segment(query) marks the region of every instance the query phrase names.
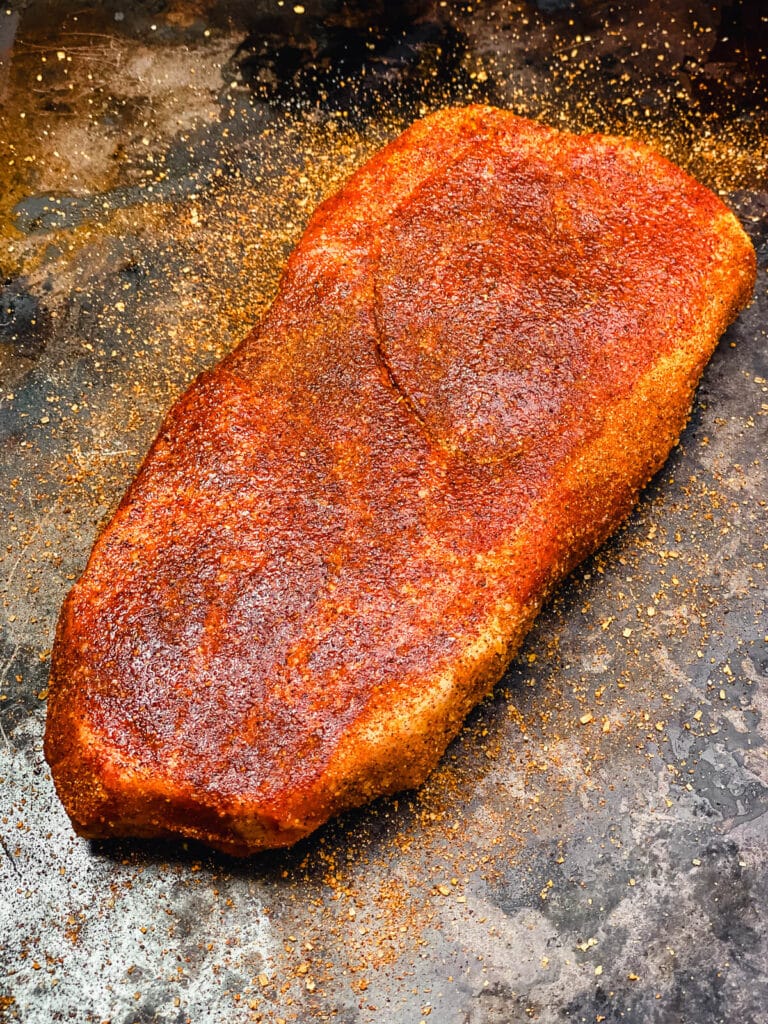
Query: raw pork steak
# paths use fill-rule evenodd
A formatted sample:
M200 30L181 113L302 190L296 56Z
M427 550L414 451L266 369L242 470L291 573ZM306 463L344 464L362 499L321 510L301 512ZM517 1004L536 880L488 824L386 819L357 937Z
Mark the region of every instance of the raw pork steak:
M565 134L493 108L445 109L415 125L375 156L316 212L285 270L276 300L262 324L218 367L198 378L169 413L145 461L63 606L55 645L45 749L59 794L81 836L183 834L237 855L293 843L341 810L423 781L470 710L499 679L551 588L616 528L674 445L688 416L696 383L723 330L749 299L755 278L755 254L735 218L717 197L647 147L625 139Z

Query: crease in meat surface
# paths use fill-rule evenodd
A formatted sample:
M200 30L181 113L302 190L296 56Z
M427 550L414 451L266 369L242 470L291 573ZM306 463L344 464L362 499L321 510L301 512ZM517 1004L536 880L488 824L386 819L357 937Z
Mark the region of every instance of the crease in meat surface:
M374 266L371 275L371 306L374 325L374 342L380 363L393 390L400 395L406 406L428 435L430 431L423 413L412 396L400 381L388 357L384 340L385 334L379 311L382 303L378 280L378 275L380 256L380 240L377 235L371 241ZM472 144L468 143L457 153L451 152L437 169L433 170L426 180L438 178L446 173L452 165L458 164L470 149ZM390 211L394 213L411 199L413 191L424 185L425 181L419 181L417 185Z
M420 423L425 432L430 434L423 414L414 401L412 397L399 381L395 372L388 359L384 342L384 334L378 310L380 299L378 292L375 273L371 284L372 292L371 303L372 315L375 328L374 335L375 348L379 362L393 391L397 394L416 420Z
M755 278L755 253L735 218L717 197L648 148L625 139L564 134L491 107L442 110L414 126L375 156L317 210L286 268L274 304L259 328L216 368L201 375L169 413L145 461L62 608L54 650L45 749L59 795L81 835L185 835L238 855L290 844L346 808L424 781L470 709L497 682L552 588L615 529L680 436L700 373L724 329L749 299Z

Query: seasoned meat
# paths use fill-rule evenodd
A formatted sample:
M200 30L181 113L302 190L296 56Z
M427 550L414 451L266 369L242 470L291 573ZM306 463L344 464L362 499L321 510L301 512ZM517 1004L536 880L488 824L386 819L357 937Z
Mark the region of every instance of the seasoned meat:
M470 710L499 679L552 587L616 528L674 445L688 416L697 381L723 330L750 298L755 278L755 253L735 218L717 197L649 148L626 139L565 134L490 107L447 109L414 125L375 156L315 213L285 270L275 302L260 326L218 367L200 376L170 411L146 459L62 608L54 651L45 750L60 797L81 836L183 834L237 855L293 843L342 810L423 781Z

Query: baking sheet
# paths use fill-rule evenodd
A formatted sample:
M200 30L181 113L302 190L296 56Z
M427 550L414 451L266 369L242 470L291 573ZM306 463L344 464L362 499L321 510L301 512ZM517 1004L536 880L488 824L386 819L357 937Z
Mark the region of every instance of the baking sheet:
M1 231L0 400L2 544L0 548L0 1020L31 1022L381 1021L474 1024L515 1021L760 1022L768 1021L768 820L766 514L768 175L766 168L766 16L761 3L583 3L230 4L14 4L0 11L0 217ZM722 341L704 377L689 428L626 527L559 591L493 696L477 709L423 789L345 816L293 849L237 862L189 843L89 843L73 836L41 754L48 662L58 607L171 403L191 379L240 339L269 303L284 259L318 201L413 117L450 101L488 100L567 128L622 130L650 140L726 196L756 243L761 269L754 303Z

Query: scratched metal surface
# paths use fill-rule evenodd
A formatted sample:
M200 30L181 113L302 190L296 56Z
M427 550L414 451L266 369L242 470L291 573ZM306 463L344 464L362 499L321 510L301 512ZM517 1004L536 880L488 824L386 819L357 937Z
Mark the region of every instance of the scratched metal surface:
M766 468L768 203L765 18L761 1L725 3L490 2L467 5L238 4L175 0L126 4L113 0L93 8L61 3L14 3L0 11L0 425L2 472L0 494L0 1020L47 1022L375 1021L498 1024L519 1020L761 1024L768 1020L768 666L765 574L768 544ZM75 837L55 796L41 750L50 646L59 605L175 395L242 336L270 301L282 262L316 203L377 146L424 109L484 98L565 126L622 130L650 139L728 197L756 242L761 268L754 304L725 337L706 372L686 435L624 529L565 586L543 614L501 686L475 713L424 789L346 816L292 850L236 862L189 844L90 844Z

